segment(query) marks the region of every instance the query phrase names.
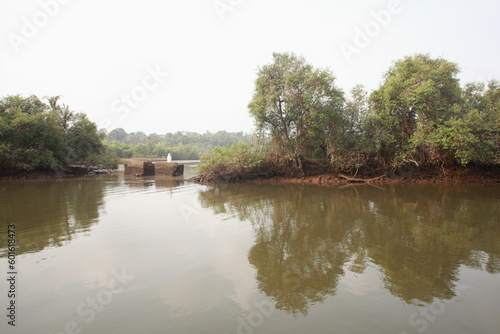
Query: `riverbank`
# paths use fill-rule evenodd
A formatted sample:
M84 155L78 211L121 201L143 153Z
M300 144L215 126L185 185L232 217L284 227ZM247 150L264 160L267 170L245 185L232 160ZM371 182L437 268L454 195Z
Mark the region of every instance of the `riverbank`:
M394 172L390 172L378 170L366 170L353 173L333 172L324 164L308 160L304 165L304 175L297 175L279 167L270 165L262 166L257 170L250 170L242 172L237 172L214 174L201 174L189 179L189 181L202 184L247 182L258 183L277 183L310 184L330 185L356 183L386 184L395 183L432 184L459 184L463 183L480 184L491 184L500 183L500 166L490 167L469 167L455 166L446 168L436 167L417 168L416 166L409 168L400 169Z
M28 180L39 180L58 179L67 178L72 176L63 172L45 171L36 171L34 172L16 172L1 174L0 177L0 181L5 181Z
M0 181L3 180L11 181L20 180L41 180L60 179L64 179L68 178L102 174L111 174L114 170L97 167L73 166L73 168L69 167L65 170L55 171L32 171L28 172L24 171L11 172L2 174L0 174Z

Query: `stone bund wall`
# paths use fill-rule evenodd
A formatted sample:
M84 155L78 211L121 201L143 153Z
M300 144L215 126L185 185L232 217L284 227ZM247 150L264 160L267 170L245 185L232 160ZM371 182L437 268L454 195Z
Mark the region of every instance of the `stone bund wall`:
M156 162L155 165L155 175L158 176L170 176L174 177L179 176L183 176L184 174L184 165L173 162Z
M153 176L172 177L183 176L184 172L184 165L175 162L171 162L148 160L144 160L142 161L128 161L125 167L125 175L130 176Z

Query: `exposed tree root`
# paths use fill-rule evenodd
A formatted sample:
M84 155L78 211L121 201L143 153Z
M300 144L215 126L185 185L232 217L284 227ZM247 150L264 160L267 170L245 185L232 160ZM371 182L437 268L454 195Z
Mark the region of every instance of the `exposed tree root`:
M347 176L343 174L341 174L337 175L341 178L346 180L350 182L359 183L368 183L372 182L377 181L385 177L385 175L383 175L373 178L367 179L355 178Z
M295 166L281 163L267 162L255 167L243 170L230 170L223 168L218 168L206 174L199 175L190 179L190 181L200 183L227 183L253 181L265 182L267 180L275 182L326 184L374 184L400 182L407 183L500 183L500 167L470 167L466 168L457 166L446 168L446 175L438 165L434 168L418 168L412 164L409 168L400 168L393 174L382 168L378 169L360 169L352 176L336 172L323 161L319 160L304 160L303 175Z

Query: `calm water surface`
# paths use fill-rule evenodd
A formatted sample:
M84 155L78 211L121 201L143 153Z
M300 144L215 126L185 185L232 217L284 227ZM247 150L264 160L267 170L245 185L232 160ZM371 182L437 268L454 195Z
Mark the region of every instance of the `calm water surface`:
M203 186L180 181L132 179L116 177L63 180L0 182L0 276L1 333L189 333L257 333L499 333L500 322L500 186L434 186L420 185L327 187L295 185L245 185ZM7 325L7 224L15 224L17 232L17 316L15 328Z

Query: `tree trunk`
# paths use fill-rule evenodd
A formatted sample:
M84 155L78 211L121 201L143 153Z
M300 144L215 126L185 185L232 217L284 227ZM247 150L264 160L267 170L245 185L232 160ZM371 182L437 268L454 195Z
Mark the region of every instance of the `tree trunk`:
M295 155L295 158L296 166L299 171L301 176L304 176L305 174L303 167L302 159L299 155Z

